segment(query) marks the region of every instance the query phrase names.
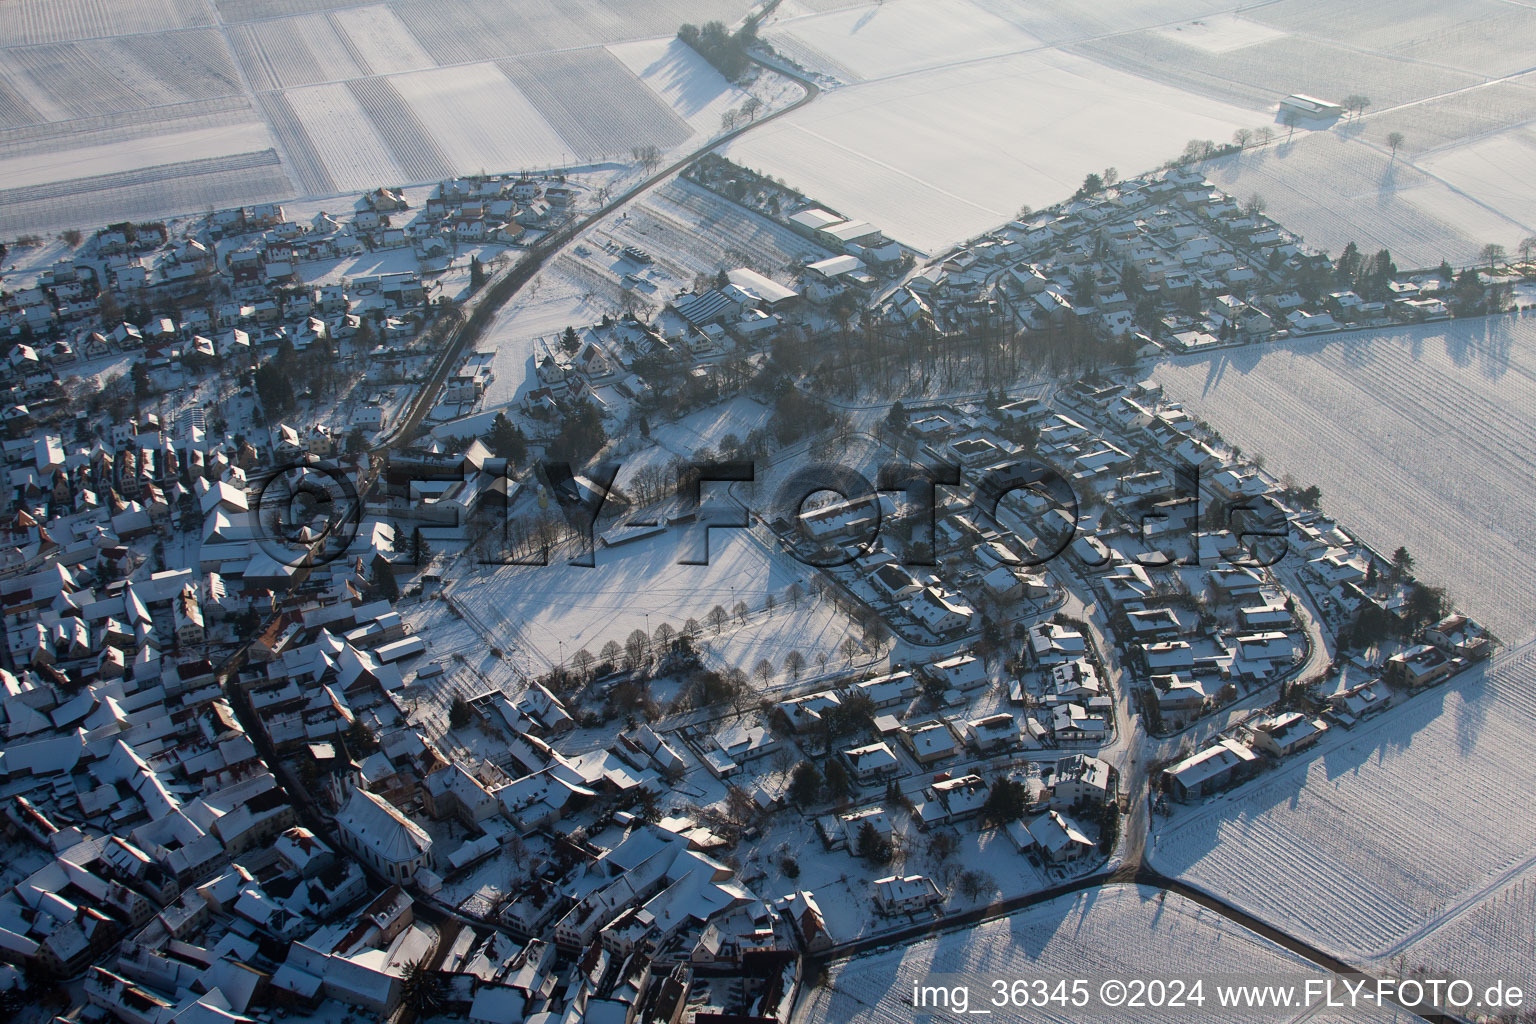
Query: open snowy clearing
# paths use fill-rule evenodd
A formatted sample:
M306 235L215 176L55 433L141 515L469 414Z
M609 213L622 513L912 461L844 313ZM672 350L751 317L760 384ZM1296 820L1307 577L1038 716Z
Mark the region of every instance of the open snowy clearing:
M869 221L897 240L931 252L1008 220L1022 203L1045 206L1073 193L1086 173L1114 165L1126 170L1154 165L1172 155L1190 136L1226 138L1238 127L1252 127L1268 116L1156 84L1060 51L1040 51L841 88L726 147L729 157L773 175L851 216Z
M550 666L584 648L595 654L610 640L621 644L634 629L653 630L664 622L679 630L690 617L703 623L716 604L730 612L738 601L757 611L771 592L780 604L790 583L805 580L811 571L787 556L776 540L759 530L710 530L709 565L677 564L692 551L691 538L679 529L612 548L598 547L594 569L554 562L547 566L486 566L457 580L450 593L461 606L472 607L502 650L531 652L537 661ZM733 617L723 630L739 625Z
M752 430L766 429L772 411L760 402L745 396L737 396L725 402L692 413L674 422L653 429L652 438L658 445L673 455L683 458L690 458L703 447L716 448L727 435L734 435L738 441L745 439Z
M828 984L805 992L794 1019L801 1024L897 1024L923 1018L924 1011L911 1005L914 984L929 984L930 975L967 974L980 989L971 996L971 1011L985 1010L992 991L983 978L1024 978L1043 973L1071 976L1151 977L1166 978L1199 975L1279 973L1313 976L1318 969L1278 946L1185 899L1144 887L1115 885L1059 898L1005 917L898 948L833 963ZM1004 1015L1010 1018L1057 1022L1146 1020L1147 1010L1109 1011L1097 1006L1090 1012L1065 1008L1055 1012L1034 1008ZM1384 1011L1357 1011L1348 1016L1309 1013L1269 1019L1346 1020L1413 1020L1412 1016ZM1202 1009L1184 1008L1176 1014L1184 1022L1227 1021L1226 1012L1208 1005ZM959 1019L940 1009L931 1013L932 1019Z
M1152 374L1168 392L1250 455L1263 454L1270 472L1321 486L1325 509L1361 539L1386 552L1405 544L1415 557L1417 574L1429 583L1446 587L1455 603L1513 645L1536 635L1536 581L1528 569L1536 555L1536 510L1531 503L1531 481L1536 471L1536 316L1510 315L1406 328L1380 334L1352 333L1159 363Z
M1349 961L1385 961L1429 937L1424 949L1432 951L1437 928L1466 918L1516 880L1524 880L1536 864L1536 820L1508 813L1511 796L1536 788L1536 767L1525 754L1536 719L1536 649L1527 644L1350 730L1332 730L1315 751L1303 754L1226 795L1177 812L1151 839L1148 853L1158 870L1192 883ZM1488 961L1501 951L1498 932L1458 930L1459 937ZM1536 981L1536 962L1524 955L1509 961L1522 982Z
M1349 35L1328 36L1287 32L1237 49L1214 49L1199 45L1199 39L1182 31L1151 30L1113 34L1072 45L1067 49L1126 72L1218 100L1276 112L1278 101L1294 91L1338 101L1355 91L1369 96L1375 111L1483 84L1489 80L1484 75L1449 67L1430 60L1403 59L1355 45ZM1396 12L1383 8L1379 14L1383 20L1395 17ZM1243 15L1258 20L1256 10ZM1210 136L1224 143L1230 136Z

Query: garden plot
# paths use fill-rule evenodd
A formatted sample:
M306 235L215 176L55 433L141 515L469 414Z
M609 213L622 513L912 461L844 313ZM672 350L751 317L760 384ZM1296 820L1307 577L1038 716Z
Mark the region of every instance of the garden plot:
M539 338L561 333L565 327L592 324L619 307L618 285L599 276L596 271L584 271L577 257L563 256L543 269L500 310L478 344L477 351L494 351L493 376L484 396L483 409L490 410L511 404L525 389L537 386L533 359Z
M782 281L792 280L798 264L822 258L824 249L692 183L675 180L631 207L624 219L608 223L605 234L619 245L635 245L650 252L680 286L691 287L695 274L714 274L720 270L744 265Z
M412 180L401 167L352 92L344 85L322 85L287 91L282 97L292 111L336 191L376 188L382 183L402 183Z
M1129 169L1153 165L1168 157L1172 139L1230 136L1236 127L1251 127L1262 115L1118 72L1062 52L1044 51L841 88L726 147L731 158L783 179L848 215L871 222L894 238L931 252L1008 220L1023 202L1042 207L1073 193L1087 173L1112 165Z
M690 181L675 179L647 195L642 204L663 216L687 225L697 244L704 246L713 257L727 258L787 284L794 282L800 265L824 258L832 253L785 226L744 208ZM713 266L717 269L725 264L716 261Z
M731 84L693 50L674 37L648 39L609 46L610 51L664 101L698 134L710 136L720 131L721 117L728 111L739 109L750 95L744 90Z
M254 203L280 201L292 194L292 187L274 151L265 152L189 161L112 174L91 176L12 189L0 189L0 236L25 232L51 231L71 227L90 229L121 220L157 220L194 210L228 208Z
M1536 648L1526 644L1348 732L1334 729L1316 749L1223 796L1177 813L1151 837L1148 854L1158 870L1192 883L1350 962L1384 962L1446 921L1467 920L1485 900L1497 914L1501 891L1536 865L1536 819L1510 812L1510 800L1536 786L1536 767L1526 753L1536 720ZM1463 934L1467 941L1490 957L1496 934Z
M427 69L434 66L434 62L403 23L386 4L376 4L334 11L330 16L332 24L348 41L353 51L375 73L388 74Z
M827 985L807 990L794 1019L801 1024L832 1022L839 1024L906 1024L925 1015L911 1004L914 986L937 974L966 974L977 987L970 1002L971 1012L987 1009L992 992L984 978L1026 978L1037 975L1175 978L1229 974L1288 974L1318 976L1318 969L1277 945L1184 898L1144 887L1113 885L1059 898L973 927L832 964ZM1104 1022L1150 1019L1146 1010L1075 1010L1069 1007L1058 1012L1030 1009L1007 1015L1008 1019L1066 1022L1087 1019ZM1172 1017L1185 1022L1228 1021L1230 1012L1214 1007L1215 995L1209 992L1205 1007L1180 1009ZM1357 1011L1352 1015L1305 1014L1279 1019L1353 1021L1405 1019L1382 1011ZM959 1019L940 1009L931 1013L932 1020Z
M463 83L434 80L430 83L408 83L408 75L396 79L380 78L358 79L347 82L346 86L377 131L404 174L401 183L419 183L444 179L454 174L453 166L436 141L435 135L427 126L421 113L443 116L453 110L451 99L447 104L431 102L433 89L452 89ZM410 89L411 98L425 100L420 114L397 86ZM437 125L449 132L461 131L462 125Z
M1475 199L1418 170L1403 158L1332 132L1297 133L1296 139L1207 162L1199 168L1220 189L1241 198L1259 194L1269 215L1315 248L1338 254L1350 240L1367 252L1387 247L1401 268L1434 267L1444 259L1459 264L1473 262L1484 243L1497 242L1511 248L1530 231Z
M894 0L877 6L845 10L775 24L767 39L777 48L786 40L812 59L818 54L830 55L837 66L825 68L810 64L810 69L837 75L838 69L850 69L857 79L864 80L1029 49L1041 45L1032 35L965 0Z
M1457 604L1513 645L1536 635L1536 581L1527 568L1536 560L1536 510L1530 501L1532 477L1536 475L1536 316L1504 316L1407 328L1377 335L1342 335L1208 357L1162 361L1152 372L1170 394L1248 453L1264 455L1270 472L1321 486L1326 510L1359 537L1384 552L1405 544L1415 556L1419 578L1447 589Z
M535 55L498 61L498 66L564 141L578 162L616 155L627 158L634 147L653 145L664 151L688 139L693 130L623 64L603 47ZM593 96L603 97L600 103L593 103Z
M199 0L17 0L0 6L0 39L9 44L33 44L97 38L140 33L163 33L182 28L213 25L212 12Z
M237 25L229 29L229 35L253 89L258 92L343 80L364 75L370 70L354 60L352 49L324 13Z

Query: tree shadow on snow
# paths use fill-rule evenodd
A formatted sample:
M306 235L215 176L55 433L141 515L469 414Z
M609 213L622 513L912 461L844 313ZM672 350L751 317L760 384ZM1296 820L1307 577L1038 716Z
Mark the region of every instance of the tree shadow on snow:
M664 55L646 67L641 77L654 80L654 87L661 91L663 87L670 86L675 90L673 101L675 109L682 117L686 118L704 109L716 97L707 90L699 87L698 66L692 61L684 43L675 39L669 45Z

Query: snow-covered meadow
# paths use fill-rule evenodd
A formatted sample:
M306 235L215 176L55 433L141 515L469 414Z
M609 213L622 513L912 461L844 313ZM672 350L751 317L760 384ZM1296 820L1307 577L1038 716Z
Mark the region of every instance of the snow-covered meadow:
M1478 145L1446 149L1416 164L1404 155L1338 132L1298 132L1295 139L1208 162L1200 168L1217 187L1244 200L1259 195L1269 215L1303 238L1309 246L1337 254L1352 240L1367 253L1387 247L1400 268L1434 267L1446 259L1459 266L1475 261L1482 246L1492 241L1512 248L1536 223L1525 195L1513 199L1508 168L1481 160ZM1476 179L1491 180L1497 187L1484 189Z
M945 65L955 61L1000 55L1035 48L1040 42L1026 31L966 0L935 0L923 4L896 0L888 3L844 9L778 23L766 36L775 50L800 61L806 68L830 74L846 83Z
M651 632L664 623L679 631L690 618L704 625L704 639L722 663L752 667L758 657L781 658L793 645L810 661L822 645L833 654L847 631L846 620L807 596L798 606L762 614L768 595L781 607L792 582L807 586L812 571L792 559L762 527L751 530L710 530L708 565L678 564L693 551L692 540L677 529L612 548L598 547L593 568L582 568L555 561L547 566L486 566L460 576L448 591L459 606L469 608L488 634L488 641L506 651L530 654L535 667L555 665L584 648L595 656L609 640L622 645L634 629ZM731 613L739 601L750 610L744 622L733 615L717 629L707 618L716 605ZM753 654L759 640L765 649Z
M1158 820L1147 850L1152 863L1165 874L1178 877L1351 962L1387 964L1401 953L1409 964L1438 969L1487 970L1495 964L1525 983L1536 981L1536 959L1531 956L1530 919L1518 916L1529 901L1536 846L1536 820L1516 810L1536 785L1536 767L1527 755L1536 717L1536 650L1529 643L1348 731L1333 729L1317 748L1226 794Z
M1322 487L1324 508L1364 541L1385 552L1405 544L1414 556L1419 577L1446 588L1455 602L1512 645L1536 635L1536 580L1529 570L1536 553L1536 510L1530 501L1536 465L1536 316L1508 315L1288 342L1160 362L1152 373L1168 392L1250 455L1263 455L1270 472Z
M993 992L984 979L1027 978L1038 975L1171 978L1231 974L1284 974L1300 978L1317 975L1317 969L1299 957L1190 901L1145 887L1113 885L1055 899L1004 917L900 947L833 963L826 986L806 990L793 1018L800 1024L896 1024L925 1019L924 1009L913 1006L913 985L941 983L934 975L965 975L977 987L970 1000L971 1013L987 1010ZM1006 1019L1070 1022L1088 1019L1107 1022L1149 1019L1147 1010L1112 1011L1095 1006L1092 1010L1029 1008L1001 1014ZM1361 1010L1345 1015L1306 1013L1294 1019L1349 1021L1417 1019L1387 1011ZM1211 998L1205 1007L1158 1012L1185 1022L1230 1020ZM925 1011L933 1020L960 1019L941 1008Z

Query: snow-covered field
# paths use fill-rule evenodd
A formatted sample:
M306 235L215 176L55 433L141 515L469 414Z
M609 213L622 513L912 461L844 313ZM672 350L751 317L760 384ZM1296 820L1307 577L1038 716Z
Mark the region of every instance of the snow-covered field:
M620 7L594 0L534 6L485 0L400 0L390 3L156 0L146 4L24 1L0 6L0 155L10 173L0 174L0 232L11 234L175 214L252 202L337 195L379 185L431 182L452 175L572 166L656 145L664 154L719 132L722 115L749 97L672 36L683 21L736 20L747 8L741 0L678 0ZM178 165L216 158L272 167L258 175L231 174L225 166L187 171ZM796 93L792 83L774 78L754 87L769 109ZM87 197L78 205L19 190L35 186ZM150 170L159 190L142 188Z
M1388 553L1402 543L1413 553L1420 578L1445 587L1456 603L1513 645L1536 635L1536 580L1529 570L1536 553L1536 512L1531 503L1531 479L1536 470L1536 316L1514 315L1403 328L1380 334L1356 333L1163 361L1152 372L1168 392L1249 454L1263 454L1270 472L1321 486L1325 508L1362 539Z
M825 93L816 102L730 144L725 152L735 160L774 176L851 216L869 221L903 243L931 252L1011 218L1022 203L1045 206L1072 194L1087 173L1113 165L1126 172L1154 165L1174 155L1190 136L1226 138L1238 127L1255 127L1269 115L1154 83L1058 50L1037 50L855 84Z
M1173 41L1213 53L1226 53L1269 41L1284 35L1280 31L1237 14L1220 15L1165 27L1155 30L1160 34Z
M1317 969L1278 946L1185 899L1144 887L1115 885L1056 899L1002 918L902 947L833 963L827 985L804 992L794 1019L801 1024L894 1024L926 1019L960 1019L942 1009L925 1011L912 1005L914 984L931 984L932 975L967 975L980 989L972 994L970 1012L987 1010L992 991L983 984L986 978L1027 978L1040 973L1074 976L1170 978L1226 974L1287 974L1298 978L1317 975ZM1003 1013L1003 1019L1050 1021L1176 1019L1187 1022L1228 1020L1222 1011L1208 1004L1203 1010L1156 1011L1062 1010L1027 1009ZM1306 1015L1272 1019L1345 1020L1416 1019L1383 1011L1356 1011L1353 1016Z
M1526 644L1350 731L1333 730L1318 747L1228 794L1184 810L1159 826L1148 846L1152 864L1352 962L1387 961L1399 954L1435 969L1495 961L1525 982L1536 981L1536 959L1530 955L1529 918L1523 919L1527 937L1512 946L1505 941L1514 926L1481 928L1477 922L1517 916L1536 862L1536 820L1510 808L1536 786L1536 766L1526 754L1536 722L1536 648Z
M1436 266L1445 259L1459 266L1474 261L1483 245L1494 241L1511 249L1529 232L1525 223L1503 214L1494 204L1515 212L1530 209L1530 199L1516 193L1505 169L1463 159L1470 150L1444 150L1438 160L1454 166L1454 173L1469 178L1489 175L1499 178L1501 191L1464 191L1450 184L1450 176L1436 177L1416 167L1402 155L1334 132L1298 132L1292 144L1284 142L1206 163L1201 169L1216 186L1238 197L1261 196L1269 215L1302 237L1310 246L1336 254L1351 240L1368 253L1386 247L1403 269Z
M321 173L327 176L333 192L365 188L371 182L403 180L403 172L352 92L344 84L329 84L288 91L263 100L270 112L274 103L279 102L289 107L303 137L314 153ZM279 119L268 113L274 123ZM289 143L290 154L296 148Z
M1429 155L1419 161L1420 168L1446 182L1447 186L1495 210L1524 228L1536 225L1536 200L1529 183L1531 167L1536 166L1536 132L1527 124L1470 144ZM1489 236L1490 240L1501 240L1510 236L1503 234Z
M829 72L843 81L857 81L944 65L954 61L1000 55L1037 47L1040 42L1027 32L966 0L933 0L929 2L893 1L876 6L846 9L786 22L780 20L766 37L776 50L798 59L809 67Z

